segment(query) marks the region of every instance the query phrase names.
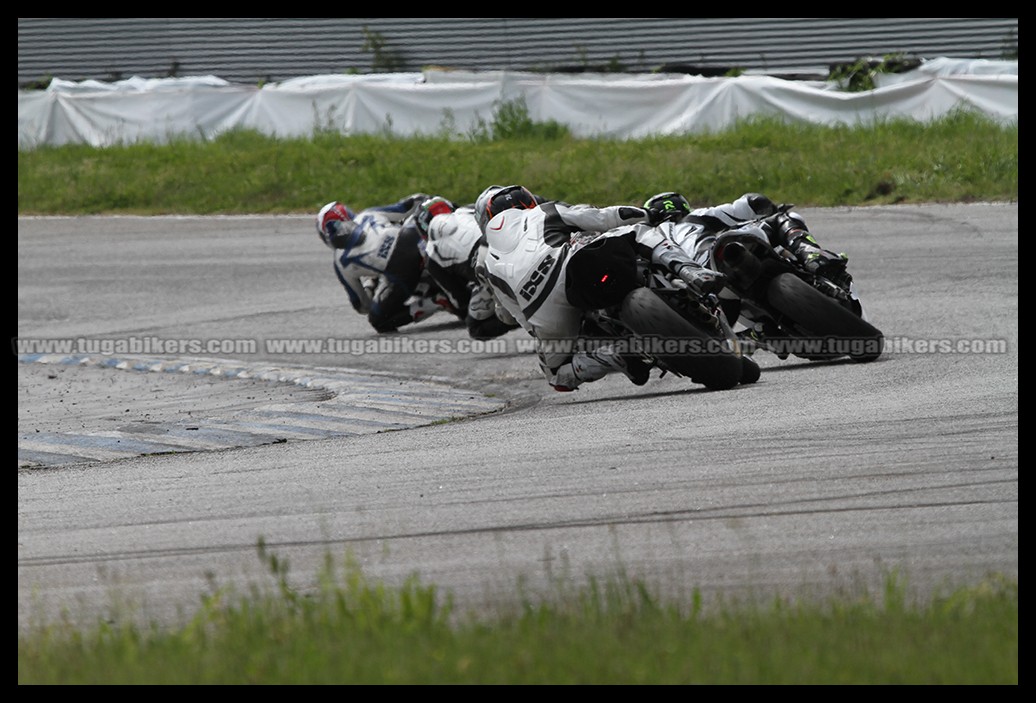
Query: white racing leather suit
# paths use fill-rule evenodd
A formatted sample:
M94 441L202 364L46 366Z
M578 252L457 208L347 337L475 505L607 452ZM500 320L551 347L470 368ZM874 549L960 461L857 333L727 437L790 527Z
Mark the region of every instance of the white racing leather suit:
M487 253L485 259L485 273L498 300L528 333L537 339L537 350L540 367L549 384L559 391L573 390L583 383L595 381L614 371L624 372L637 384L622 358L603 347L590 352L580 351L575 346L582 324L583 311L570 303L566 295L566 269L571 254L570 239L574 233L582 231L605 232L607 236L633 236L639 254L670 266L688 262L689 258L658 230L647 225L648 212L641 208L625 206L593 207L585 205L572 206L561 202L546 202L532 209L509 209L498 214L486 224Z
M710 207L695 209L676 223L663 223L662 227L670 238L697 263L706 268L713 268L712 253L718 234L727 231L738 231L759 239L784 257L805 263L815 256L824 255L819 261L839 261L842 271L847 257L822 249L809 232L804 220L794 210L788 213L796 227L791 235L767 224L760 225L758 220L776 214L780 209L767 197L758 193L745 193L734 201ZM733 301L738 299L737 294L727 287L719 293L720 300ZM846 287L854 297L851 277L844 275L833 280L846 281ZM754 321L742 319L744 326L754 326Z
M777 211L776 207L767 197L748 192L732 202L710 207L696 209L677 223L663 223L662 227L667 230L668 236L699 264L712 269L711 254L712 246L719 232L739 229L748 221L771 215ZM769 243L767 234L757 226L748 226L745 231L761 238Z
M484 259L487 248L471 207L461 207L452 212L433 216L428 225L428 238L426 244L427 268L431 276L448 296L455 309L464 313L469 335L476 339L486 339L495 337L517 328L518 324L494 298L487 282L476 275L476 269Z

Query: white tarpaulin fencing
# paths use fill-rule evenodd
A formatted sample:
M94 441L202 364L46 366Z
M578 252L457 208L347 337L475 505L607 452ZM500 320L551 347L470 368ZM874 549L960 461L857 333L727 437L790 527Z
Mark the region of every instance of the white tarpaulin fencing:
M233 129L251 129L276 137L306 137L327 129L345 134L446 135L463 138L489 126L501 104L523 100L532 121L564 123L576 137L631 138L722 130L747 117L766 116L826 125L871 123L877 120L904 118L927 122L959 109L975 110L1001 122L1018 120L1018 61L935 59L906 74L878 74L874 91L846 92L829 82L785 80L759 74L719 79L679 74L540 74L536 73L428 71L422 73L312 76L259 87L230 83L214 76L160 79L133 78L113 83L53 81L45 91L19 91L18 113L19 149L30 149L44 145L87 144L100 147L137 142L163 143L174 138L212 138Z

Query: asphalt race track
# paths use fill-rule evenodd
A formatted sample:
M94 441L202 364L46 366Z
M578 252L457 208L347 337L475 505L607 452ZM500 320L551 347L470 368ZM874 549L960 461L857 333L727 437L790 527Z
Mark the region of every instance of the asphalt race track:
M349 306L309 217L173 218L18 218L18 568L20 628L40 619L134 616L176 623L217 587L235 594L272 583L258 543L289 564L289 582L303 590L313 588L326 556L391 585L413 576L451 596L460 611L502 608L521 597L550 598L595 578L631 577L678 599L696 590L708 600L879 593L892 577L919 598L998 575L1018 576L1018 204L969 204L802 210L821 244L846 253L871 319L886 334L887 352L874 364L814 363L756 353L763 370L759 383L716 393L669 375L638 388L616 375L564 395L548 389L518 330L492 348L469 349L465 329L442 313L394 336L379 336Z

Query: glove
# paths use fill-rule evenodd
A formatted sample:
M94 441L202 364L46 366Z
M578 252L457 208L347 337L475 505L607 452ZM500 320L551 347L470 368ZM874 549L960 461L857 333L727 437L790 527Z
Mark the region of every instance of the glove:
M362 279L362 286L372 300L373 299L379 282L377 278L370 277Z
M426 195L428 194L418 192L409 195L402 200L405 209L410 210L419 205L432 196Z
M663 210L656 208L645 208L647 215L647 223L653 227L667 221L676 222L683 218L684 213L677 209L669 210Z

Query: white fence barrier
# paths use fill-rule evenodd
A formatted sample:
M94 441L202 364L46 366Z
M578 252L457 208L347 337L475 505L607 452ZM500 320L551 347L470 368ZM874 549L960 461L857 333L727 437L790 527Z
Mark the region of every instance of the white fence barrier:
M760 74L718 79L678 74L548 74L501 72L472 73L449 71L398 74L314 76L260 86L234 85L214 76L160 79L133 78L115 83L53 81L45 91L19 91L18 111L19 149L30 149L44 145L87 144L100 147L137 142L164 143L174 138L211 138L242 127L277 137L305 137L326 129L346 134L445 135L461 138L475 133L491 123L500 105L522 99L534 122L556 121L567 126L576 137L628 138L719 131L746 117L767 116L827 125L869 123L878 120L904 118L927 122L959 109L972 109L1000 121L1018 120L1017 61L935 59L906 74L878 74L874 91L846 92L829 82L784 80Z

